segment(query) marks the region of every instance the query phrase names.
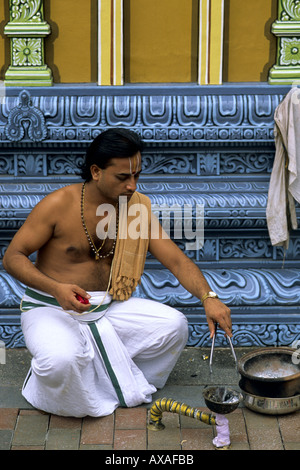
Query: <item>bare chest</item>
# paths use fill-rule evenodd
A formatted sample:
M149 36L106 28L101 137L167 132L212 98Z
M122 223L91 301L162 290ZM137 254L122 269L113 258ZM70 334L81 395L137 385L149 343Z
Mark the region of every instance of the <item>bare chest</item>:
M88 210L84 215L77 209L73 213L61 218L55 229L54 239L63 245L66 254L72 258L76 257L80 259L87 258L98 260L109 258L114 252L116 241L116 232L114 232L112 238L107 225L103 222L103 218L97 217L95 211Z

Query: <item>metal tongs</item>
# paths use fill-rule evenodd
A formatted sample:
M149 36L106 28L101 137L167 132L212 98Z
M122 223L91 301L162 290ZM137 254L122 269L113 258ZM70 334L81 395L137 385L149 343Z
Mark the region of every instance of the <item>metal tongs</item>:
M210 373L212 373L212 362L214 350L216 333L217 331L217 323L215 326L215 332L212 339L212 344L211 348L210 357L209 363ZM227 337L231 350L235 362L236 370L237 368L237 359L233 346L232 342L230 337L226 334L225 336Z

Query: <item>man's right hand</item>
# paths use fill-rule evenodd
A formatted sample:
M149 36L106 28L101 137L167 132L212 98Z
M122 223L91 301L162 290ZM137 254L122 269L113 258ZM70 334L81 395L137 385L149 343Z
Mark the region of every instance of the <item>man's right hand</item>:
M72 310L78 313L82 313L88 310L91 306L89 302L90 296L85 290L76 285L70 284L65 284L59 283L56 287L55 291L54 296L60 305L64 310ZM77 298L78 295L83 299L88 301L88 303L84 303Z

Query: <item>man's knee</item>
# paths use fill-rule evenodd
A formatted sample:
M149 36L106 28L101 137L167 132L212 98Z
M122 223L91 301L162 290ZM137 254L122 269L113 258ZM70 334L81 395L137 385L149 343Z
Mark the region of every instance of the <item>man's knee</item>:
M178 344L182 344L182 347L184 347L187 341L188 337L188 322L186 316L181 312L171 307L171 314L167 318L166 331L168 331L170 336L174 338Z
M184 344L185 345L188 339L188 321L186 317L183 313L176 310L176 316L175 314L176 320L175 319L176 325L176 330L179 336Z
M55 352L51 354L45 355L42 357L33 358L32 363L32 368L34 372L38 375L40 379L46 382L48 386L56 387L63 383L68 377L72 372L78 363L77 361L76 354L71 351L62 351L60 352Z

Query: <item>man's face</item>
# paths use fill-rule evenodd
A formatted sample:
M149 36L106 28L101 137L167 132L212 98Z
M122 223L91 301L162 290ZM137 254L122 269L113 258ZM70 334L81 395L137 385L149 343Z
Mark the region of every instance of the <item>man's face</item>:
M141 172L141 155L139 151L136 155L126 158L115 158L110 160L109 166L105 169L97 171L94 168L93 179L97 181L97 186L101 194L107 201L107 202L114 203L118 202L120 196L127 196L128 201L135 191L138 179Z

